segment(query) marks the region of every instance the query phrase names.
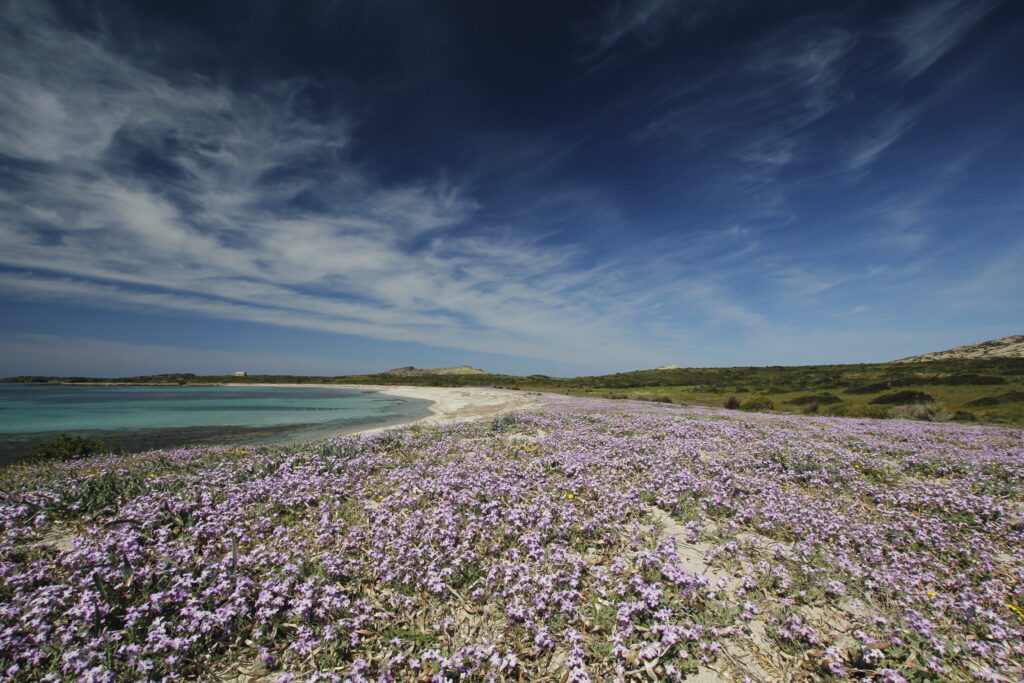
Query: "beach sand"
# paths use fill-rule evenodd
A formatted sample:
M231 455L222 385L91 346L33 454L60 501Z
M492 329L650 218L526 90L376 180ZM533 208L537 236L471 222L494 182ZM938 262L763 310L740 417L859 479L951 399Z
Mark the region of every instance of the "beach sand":
M480 387L434 387L378 385L335 385L343 388L364 390L402 397L428 400L433 402L428 408L432 414L428 417L398 426L406 426L414 424L437 424L455 422L464 422L490 419L501 414L533 409L550 402L553 398L538 392L528 392ZM377 432L392 427L383 427L356 432L361 434Z

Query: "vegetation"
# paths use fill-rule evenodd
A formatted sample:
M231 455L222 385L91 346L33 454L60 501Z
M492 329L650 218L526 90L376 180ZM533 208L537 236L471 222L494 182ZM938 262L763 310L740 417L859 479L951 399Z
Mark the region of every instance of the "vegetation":
M773 401L769 398L765 396L753 396L743 401L740 406L740 410L751 411L758 411L773 410L775 406Z
M918 391L907 390L878 396L870 401L871 404L892 405L907 405L934 402L934 397L924 392Z
M823 415L858 417L887 417L887 404L873 402L881 396L905 390L926 393L941 407L951 413L970 410L979 422L1024 424L1024 358L994 358L986 359L953 359L913 363L713 368L679 368L663 370L644 370L597 376L559 378L542 375L518 376L494 374L399 376L384 374L333 376L255 375L236 377L231 375L201 376L185 373L100 380L82 377L11 377L4 382L113 382L130 384L199 385L234 383L361 384L437 386L492 386L511 389L557 392L598 397L721 406L728 397L749 393L769 398L779 410L791 412L816 412Z
M801 406L815 404L834 404L842 402L840 398L830 393L821 393L819 394L799 396L784 402L789 405Z
M122 452L120 448L113 444L108 444L101 439L74 435L61 434L56 438L36 446L21 459L25 462L38 462L46 460L75 460L103 453L117 454Z
M561 398L542 411L503 416L489 422L400 429L315 443L245 449L217 447L95 457L8 468L0 498L0 561L5 577L0 594L0 678L14 682L177 680L427 681L910 681L1019 681L1024 675L1024 556L1020 553L1024 514L1024 451L1016 428L916 422L812 419Z
M932 422L946 422L953 419L954 415L942 408L933 404L915 403L900 405L895 406L888 411L888 417L898 419L905 419L920 420Z

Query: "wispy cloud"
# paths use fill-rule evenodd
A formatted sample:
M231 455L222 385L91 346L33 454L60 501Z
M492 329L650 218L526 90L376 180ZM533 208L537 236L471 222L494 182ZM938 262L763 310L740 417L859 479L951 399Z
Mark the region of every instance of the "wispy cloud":
M172 79L141 69L102 42L67 30L42 3L15 3L3 27L4 98L0 106L0 152L13 161L14 181L0 209L2 287L9 295L120 308L177 312L460 348L577 362L583 348L590 363L609 364L626 355L639 360L657 340L645 339L644 313L682 296L664 281L641 290L643 261L582 267L579 247L545 245L538 234L476 225L472 231L459 229L477 216L479 205L456 184L442 178L385 186L347 158L353 121L318 119L302 109L303 81L280 82L263 91L243 93L185 74ZM700 304L701 287L685 295L694 305L693 319L744 318L717 294Z
M916 122L916 113L908 110L903 110L882 117L872 131L858 140L849 153L847 164L849 168L854 170L863 168L873 163L888 149L913 127Z
M901 52L900 58L895 68L903 77L912 78L924 72L954 48L972 27L1000 3L996 0L941 0L923 2L894 23L889 34L899 47Z
M668 32L670 25L681 12L693 12L697 3L683 3L676 0L616 0L607 5L599 15L599 22L587 39L592 45L590 57L599 56L612 48L625 38L638 35L648 42L657 42Z

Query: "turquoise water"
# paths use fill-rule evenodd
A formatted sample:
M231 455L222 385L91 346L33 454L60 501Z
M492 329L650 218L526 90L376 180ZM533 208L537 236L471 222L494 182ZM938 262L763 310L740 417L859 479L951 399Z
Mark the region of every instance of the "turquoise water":
M429 414L428 401L329 387L258 387L254 386L212 387L75 386L27 384L0 384L0 460L5 460L61 433L98 436L130 450L179 447L203 443L248 443L294 441L317 438L416 420Z

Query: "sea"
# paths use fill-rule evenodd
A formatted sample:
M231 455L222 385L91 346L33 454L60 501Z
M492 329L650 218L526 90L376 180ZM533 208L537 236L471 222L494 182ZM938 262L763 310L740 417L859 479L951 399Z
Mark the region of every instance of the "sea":
M0 463L6 462L63 433L101 438L128 451L168 449L206 444L233 444L290 443L328 438L366 429L401 424L428 416L430 401L327 386L100 386L0 383Z

